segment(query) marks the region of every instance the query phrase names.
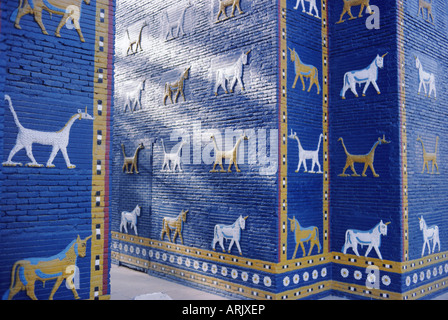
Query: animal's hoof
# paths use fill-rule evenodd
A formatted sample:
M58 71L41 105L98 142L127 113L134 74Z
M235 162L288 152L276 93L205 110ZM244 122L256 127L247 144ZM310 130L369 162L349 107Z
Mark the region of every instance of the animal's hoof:
M378 95L382 93L380 92L379 90L377 93Z
M21 29L22 29L20 25L18 24L13 25L16 27L14 28Z
M338 24L345 22L345 20L341 20L337 22L335 23Z
M354 96L357 98L360 96L356 95Z
M215 92L215 96L218 96L218 94L219 93Z
M225 170L221 170L218 172L224 173L227 171Z
M55 33L55 36L59 38L62 36L58 33Z
M66 167L69 169L75 169L76 167L76 165L70 165Z
M53 168L56 166L53 164L47 164L46 167L49 168Z
M357 174L353 174L350 176L355 177L359 177L361 175Z
M361 95L364 97L367 95L363 94Z
M342 99L345 100L346 99L343 95Z

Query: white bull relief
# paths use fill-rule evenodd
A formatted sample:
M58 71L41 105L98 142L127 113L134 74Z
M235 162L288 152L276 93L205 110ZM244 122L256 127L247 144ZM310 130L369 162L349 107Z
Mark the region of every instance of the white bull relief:
M421 255L423 258L426 246L428 247L429 254L434 253L436 245L438 245L438 249L440 253L440 246L439 229L437 225L432 226L428 227L422 215L420 218L419 216L419 223L420 229L423 233L424 242ZM431 240L433 243L432 249L431 251L430 242Z
M219 224L215 225L214 232L214 238L212 244L213 251L215 250L215 246L218 241L224 253L225 252L224 243L223 245L224 239L230 239L231 241L228 250L229 254L234 243L235 243L239 251L239 254L242 255L242 253L239 242L240 241L241 231L245 229L245 220L249 217L247 216L243 218L240 214L238 219L231 225L227 225Z
M214 92L216 97L220 86L224 90L226 94L230 91L232 94L237 81L240 85L243 92L245 90L243 80L242 82L243 74L243 65L248 65L248 56L251 50L246 51L248 52L242 52L236 60L230 64L217 68L215 72L215 81ZM226 86L229 85L229 87Z
M343 87L340 93L342 99L345 99L345 93L349 88L355 96L358 97L356 86L358 84L360 85L365 83L365 85L362 94L364 96L371 82L379 95L381 93L376 81L378 77L378 69L382 69L384 65L384 58L387 54L387 53L381 56L377 55L370 65L364 69L360 70L345 72L343 80Z
M360 256L358 250L358 245L362 246L367 245L368 247L365 254L365 257L367 257L373 247L381 261L383 259L379 249L381 245L381 235L386 236L387 234L387 226L390 222L385 223L381 220L375 227L367 231L363 231L352 229L347 229L345 236L345 242L342 248L342 252L346 255L347 249L351 248L357 256Z
M128 233L127 226L128 223L130 223L135 232L135 235L138 235L137 228L137 217L140 216L141 208L141 206L137 205L132 212L124 211L121 214L121 216L120 233L124 227L125 232Z
M428 93L428 97L430 98L432 93L434 94L434 98L436 98L436 96L435 77L433 73L430 73L423 70L423 67L420 60L417 56L414 56L415 60L416 68L418 69L419 75L419 86L418 93L419 95L422 87L423 86L425 97Z

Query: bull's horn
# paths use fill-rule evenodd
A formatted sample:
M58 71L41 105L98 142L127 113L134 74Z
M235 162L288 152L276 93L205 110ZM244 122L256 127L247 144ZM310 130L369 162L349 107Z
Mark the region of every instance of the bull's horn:
M387 225L391 223L390 221L388 222L386 222L385 225Z
M85 108L85 112L87 115L87 105Z
M251 51L251 49L250 49L244 54L248 55Z
M90 236L84 239L86 240L83 241L88 241L91 237L92 239L92 236Z
M421 219L422 218L418 217L419 221L421 221Z
M387 51L383 56L382 54L382 58L384 58L388 53Z
M243 218L245 220L249 217L247 216Z
M188 213L189 211L189 210L188 208L185 212L184 210L184 213Z

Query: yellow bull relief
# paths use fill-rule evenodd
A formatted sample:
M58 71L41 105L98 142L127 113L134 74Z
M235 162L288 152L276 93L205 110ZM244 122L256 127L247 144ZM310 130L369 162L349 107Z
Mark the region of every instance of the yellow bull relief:
M43 34L48 35L48 33L42 21L42 11L44 10L52 14L63 15L55 32L56 37L61 37L60 31L65 23L69 29L75 28L78 33L79 37L82 42L85 42L81 29L79 21L81 16L81 6L83 1L87 4L90 4L90 0L24 0L20 0L18 8L14 10L10 18L16 28L21 30L20 22L21 18L26 15L29 14L33 15L35 20L41 29Z
M52 300L56 292L64 279L73 293L75 299L80 299L73 281L77 258L86 256L87 242L92 236L86 237L83 241L78 235L77 239L73 241L62 251L56 255L46 258L33 258L17 261L13 266L11 274L11 282L10 287L3 296L3 299L12 300L15 295L22 290L26 290L26 294L33 300L37 300L35 293L35 282L39 280L45 283L46 281L56 279L56 283L54 285L48 300Z

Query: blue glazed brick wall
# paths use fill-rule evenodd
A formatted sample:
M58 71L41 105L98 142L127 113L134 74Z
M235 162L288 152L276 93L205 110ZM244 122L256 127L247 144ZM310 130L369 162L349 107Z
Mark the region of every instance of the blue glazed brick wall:
M83 239L92 235L92 186L97 184L92 179L93 157L98 150L93 142L94 123L99 124L98 112L94 103L95 91L95 67L97 6L102 1L92 1L89 5L83 2L80 23L85 42L81 42L76 30L65 25L60 29L61 38L54 35L62 15L50 14L44 10L41 18L49 35L43 34L33 17L29 13L20 19L21 29L15 28L11 17L19 2L3 1L1 5L1 40L2 53L1 72L1 97L2 105L0 118L1 152L2 163L7 163L8 157L15 144L19 132L4 96L9 95L20 122L24 127L38 131L55 132L63 128L72 115L78 114L78 108L96 118L95 122L91 119L76 120L71 128L67 152L71 163L77 167L69 169L60 150L57 154L50 169L45 166L53 147L33 142L32 152L36 160L43 167L28 167L24 165L31 161L23 148L11 160L22 163L22 166L1 166L1 214L2 262L0 266L0 288L3 299L11 281L11 271L15 262L32 258L45 258L55 256L79 236ZM79 257L76 264L80 271L79 275L78 294L81 299L94 298L91 292L99 293L95 298L108 293L108 283L104 282L104 291L93 288L91 256L99 252L92 244L95 239L98 246L104 238L104 233L100 233L87 242L87 253L85 258ZM38 279L34 292L38 299L48 299L56 279L51 279L45 285ZM54 295L54 299L73 299L74 295L65 285L65 280ZM101 260L106 262L100 268L108 278L108 258L101 256ZM28 299L26 292L21 290L13 299Z
M446 179L447 172L446 165L447 145L445 139L447 132L446 68L447 70L446 39L447 22L446 3L442 1L433 1L431 9L434 20L427 21L427 11L418 15L418 2L412 2L404 4L404 40L406 44L404 51L404 60L406 64L405 80L406 88L406 124L408 147L407 165L409 170L408 177L409 194L408 198L409 210L408 222L409 228L409 245L407 258L411 261L423 261L423 268L411 270L404 276L403 286L406 290L413 289L419 286L429 286L445 277L448 269L445 258L447 239L446 199L447 191ZM423 71L434 74L436 95L431 91L431 97L426 96L422 87L419 95L419 71L416 67L416 57L420 60ZM430 241L430 252L427 243L423 253L424 239L423 232L420 228L420 218L425 219L428 229L437 226L439 234L440 251L437 243L433 252L433 241ZM434 169L434 175L429 161L429 170L422 170L424 162L422 142L426 151L433 154L436 150L438 170ZM438 136L437 149L435 144ZM418 139L420 136L422 143Z
M141 240L129 239L137 234L128 224L128 241L112 241L113 250L118 254L140 260L134 263L147 269L150 263L201 275L217 277L221 280L270 289L263 284L264 273L250 268L255 259L271 263L277 261L278 218L277 213L277 147L269 141L277 141L277 125L278 119L276 99L277 91L277 10L275 1L263 1L257 4L242 0L241 4L242 14L236 10L235 17L215 24L218 11L215 1L192 1L185 14L184 27L185 36L167 36L164 12L175 20L188 2L154 1L148 3L124 2L117 5L116 53L115 60L116 82L113 157L113 175L112 231L118 232L118 238L127 233L120 229L121 211L132 211L138 203L142 208L137 224L138 236L143 242L155 240L156 244L145 246L136 245ZM229 132L244 130L249 139L241 143L244 160L239 164L240 174L233 166L231 173L211 173L214 153L210 138L212 132L223 136ZM235 85L234 92L226 94L220 87L216 97L214 91L216 65L232 61L249 51L248 62L243 68L244 92L239 83ZM212 248L215 224L232 225L240 215L248 217L240 238L241 256L236 244L227 252L230 240L225 241L225 260L219 261L220 245L216 244L216 253ZM161 239L163 217L175 217L188 208L187 217L182 229L183 245L181 252L168 248L169 242L167 235ZM162 138L167 151L177 150L182 135L189 140L182 150L182 172L162 172L163 157ZM163 101L165 83L176 79L189 66L189 77L184 82L185 102L181 95L177 102ZM125 145L126 155L132 155L141 142L146 147L138 153L138 174L127 174L122 171L123 159L121 144ZM142 108L132 112L125 108L126 94L138 85L144 78L146 82L141 98ZM132 39L138 39L139 31L146 21L148 26L143 28L141 44L142 51L127 55L129 42L126 29ZM272 160L272 174L262 173L270 167L256 158L263 145ZM247 268L227 263L233 259L247 259L249 264L242 263ZM255 284L251 280L255 274L262 279ZM235 279L232 275L232 269L239 274ZM179 236L175 244L182 245ZM226 148L235 144L236 137ZM201 252L200 256L193 255L197 251ZM224 165L227 171L228 161Z

